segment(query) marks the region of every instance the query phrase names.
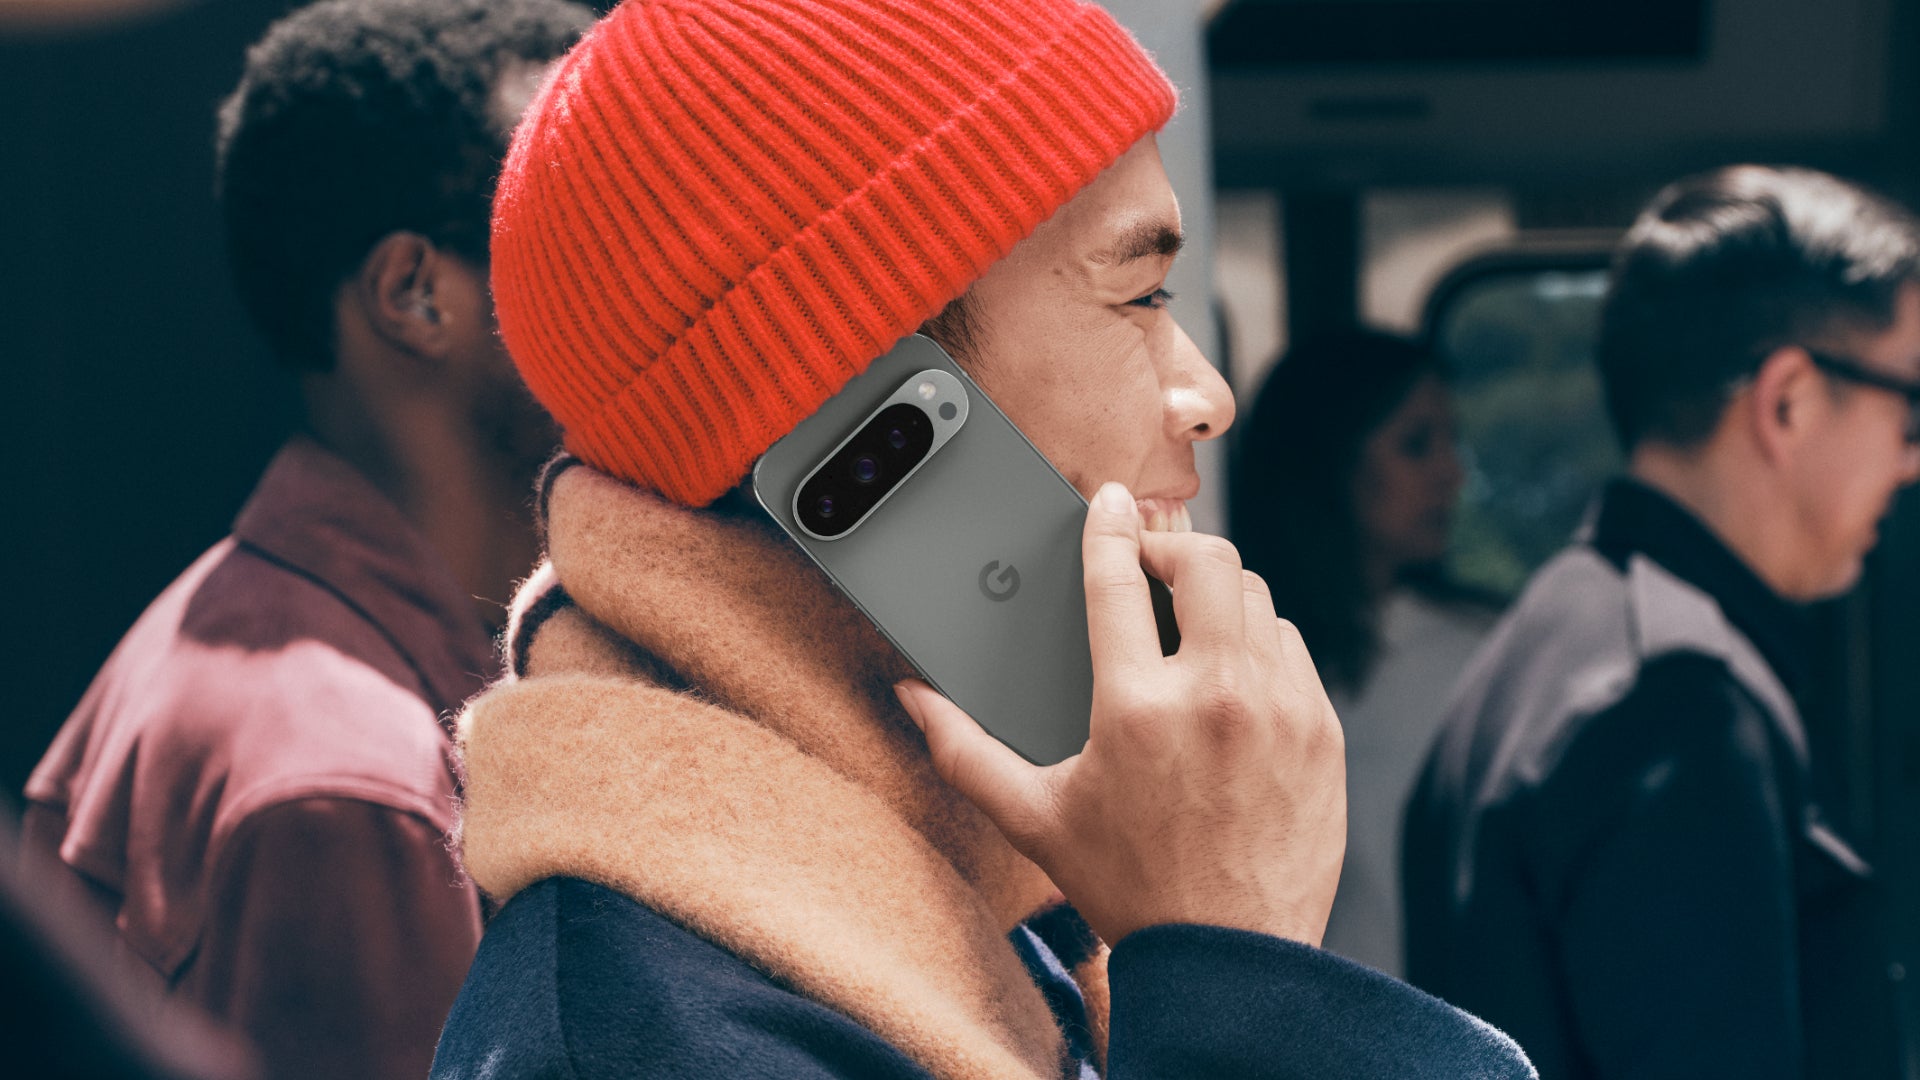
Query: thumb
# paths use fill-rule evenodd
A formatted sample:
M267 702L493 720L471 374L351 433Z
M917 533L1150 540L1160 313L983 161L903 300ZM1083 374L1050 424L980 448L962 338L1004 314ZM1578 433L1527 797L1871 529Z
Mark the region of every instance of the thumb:
M1048 799L1043 771L988 734L966 712L919 679L907 679L894 686L897 697L926 738L934 767L939 776L982 810L1016 848L1033 858L1030 847L1039 844L1046 830Z

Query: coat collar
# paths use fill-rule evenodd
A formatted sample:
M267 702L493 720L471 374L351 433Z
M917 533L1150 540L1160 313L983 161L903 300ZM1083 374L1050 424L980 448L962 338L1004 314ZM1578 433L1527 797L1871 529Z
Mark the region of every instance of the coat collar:
M279 451L232 527L236 541L323 585L371 621L415 672L436 711L449 712L480 690L494 666L490 637L442 557L379 490L347 462L310 439L296 436Z
M1807 768L1807 740L1793 696L1764 656L1741 629L1731 622L1715 598L1645 555L1636 553L1630 557L1625 579L1630 600L1634 641L1643 661L1672 653L1696 653L1722 660L1731 675L1764 705L1767 715L1791 751L1798 769Z

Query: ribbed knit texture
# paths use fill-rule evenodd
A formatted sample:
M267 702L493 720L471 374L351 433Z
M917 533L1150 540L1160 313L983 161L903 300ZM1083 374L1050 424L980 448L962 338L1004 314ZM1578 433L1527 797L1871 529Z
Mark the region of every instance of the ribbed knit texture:
M1077 0L626 0L576 46L517 131L499 186L493 222L493 286L503 338L530 388L565 429L568 448L598 468L688 505L706 505L740 480L757 457L898 340L930 318L1126 150L1173 115L1174 90L1132 37L1097 6Z

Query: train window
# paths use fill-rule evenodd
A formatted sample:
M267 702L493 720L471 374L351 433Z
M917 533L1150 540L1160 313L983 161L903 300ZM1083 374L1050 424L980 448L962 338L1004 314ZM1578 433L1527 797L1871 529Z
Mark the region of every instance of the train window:
M1463 455L1468 475L1457 520L1450 569L1458 581L1506 595L1515 594L1530 573L1568 541L1603 480L1620 466L1619 452L1606 421L1592 350L1607 273L1603 247L1572 253L1506 253L1479 257L1454 270L1432 293L1424 321L1427 332L1452 371L1462 428Z
M1377 188L1366 191L1359 200L1360 249L1359 300L1362 324L1407 334L1419 332L1423 304L1440 282L1467 258L1483 251L1511 249L1518 235L1513 198L1507 191L1494 188L1431 187L1423 188Z

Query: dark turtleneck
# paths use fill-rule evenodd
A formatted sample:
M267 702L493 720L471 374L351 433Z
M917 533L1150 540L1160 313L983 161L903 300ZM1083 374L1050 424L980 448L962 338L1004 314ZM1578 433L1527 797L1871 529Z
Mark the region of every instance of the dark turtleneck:
M1808 685L1812 631L1806 610L1777 594L1698 517L1667 495L1636 480L1620 478L1607 485L1593 527L1591 543L1596 550L1623 571L1631 554L1642 554L1715 599L1730 622L1754 643L1775 673L1796 699L1801 699Z

